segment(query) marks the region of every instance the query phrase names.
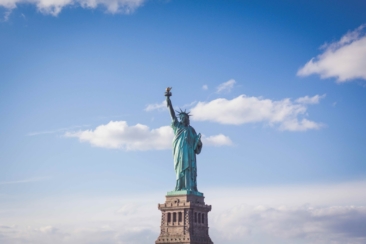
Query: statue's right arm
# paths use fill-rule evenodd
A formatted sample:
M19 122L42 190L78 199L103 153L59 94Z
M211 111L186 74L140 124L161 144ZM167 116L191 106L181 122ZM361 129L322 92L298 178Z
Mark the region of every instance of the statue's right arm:
M168 95L166 99L167 105L167 106L169 110L172 120L172 121L176 121L177 119L173 108L172 103Z

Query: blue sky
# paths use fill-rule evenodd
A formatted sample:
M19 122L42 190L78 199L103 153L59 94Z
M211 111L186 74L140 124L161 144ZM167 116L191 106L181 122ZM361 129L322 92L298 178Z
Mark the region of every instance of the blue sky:
M64 0L42 0L36 1L0 0L0 115L0 243L151 243L157 238L160 221L156 204L164 201L164 194L173 189L175 183L171 149L170 117L163 101L165 88L172 85L172 101L175 108L183 108L192 111L191 125L203 135L203 151L198 157L198 189L206 195L206 202L214 206L209 218L211 238L217 243L365 243L366 235L358 227L366 225L366 135L364 106L366 102L366 30L365 1L222 1Z

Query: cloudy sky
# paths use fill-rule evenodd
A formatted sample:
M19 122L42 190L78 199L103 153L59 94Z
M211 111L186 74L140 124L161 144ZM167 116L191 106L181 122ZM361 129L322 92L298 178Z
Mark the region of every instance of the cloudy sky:
M191 125L202 134L203 149L198 158L198 189L205 194L205 202L213 206L209 215L210 235L215 243L238 244L247 243L310 244L366 244L366 2L359 0L242 1L114 0L0 0L0 243L71 244L101 243L138 244L154 243L159 233L160 214L156 204L163 203L165 194L174 188L175 184L171 145L173 135L164 95L165 88L171 85L173 107L191 111Z

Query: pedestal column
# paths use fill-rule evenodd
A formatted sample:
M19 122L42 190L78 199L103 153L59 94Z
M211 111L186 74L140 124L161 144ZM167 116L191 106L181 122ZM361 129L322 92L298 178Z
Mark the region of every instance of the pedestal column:
M166 200L164 204L158 204L158 209L162 212L161 225L161 231L159 236L155 243L158 244L168 244L172 243L177 244L177 243L186 244L213 244L209 236L208 217L208 212L211 211L211 205L205 205L204 198L202 193L195 195L190 193L182 195L176 194L177 195L167 195Z

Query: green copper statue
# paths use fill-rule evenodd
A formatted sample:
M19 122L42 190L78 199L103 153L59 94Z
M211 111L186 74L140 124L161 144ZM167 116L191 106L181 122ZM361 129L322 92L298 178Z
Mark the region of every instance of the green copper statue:
M180 121L178 121L173 108L171 100L170 101L171 91L170 93L171 88L168 87L165 93L167 105L169 109L172 120L172 127L175 136L173 142L173 147L174 165L176 176L176 184L175 191L180 191L184 190L189 193L198 194L203 194L198 192L197 187L197 171L196 154L200 154L202 147L201 134L197 134L193 127L190 126L189 113L183 111L177 112L179 117Z

